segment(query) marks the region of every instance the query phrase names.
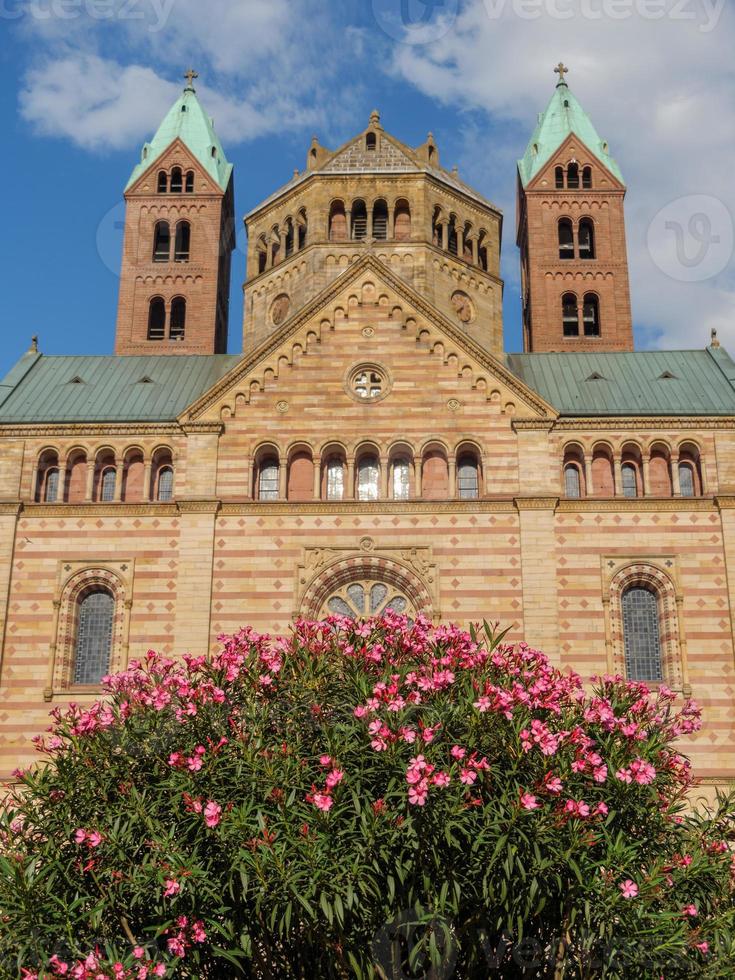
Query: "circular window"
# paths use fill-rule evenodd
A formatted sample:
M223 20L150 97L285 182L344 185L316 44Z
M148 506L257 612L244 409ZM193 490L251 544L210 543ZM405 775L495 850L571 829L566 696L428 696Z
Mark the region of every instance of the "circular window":
M365 580L363 581L353 581L335 592L325 602L322 612L322 617L331 614L341 615L354 620L374 616L378 616L388 610L414 618L416 613L409 599L394 587L382 582Z
M381 400L389 393L391 385L390 378L386 369L376 364L362 364L353 368L349 373L346 384L346 389L352 398L360 402L375 402Z
M464 323L470 323L474 318L474 307L471 299L464 291L458 290L451 295L451 301L459 320Z
M287 294L283 293L275 297L271 305L270 312L272 323L277 326L283 322L288 314L290 307L290 299Z

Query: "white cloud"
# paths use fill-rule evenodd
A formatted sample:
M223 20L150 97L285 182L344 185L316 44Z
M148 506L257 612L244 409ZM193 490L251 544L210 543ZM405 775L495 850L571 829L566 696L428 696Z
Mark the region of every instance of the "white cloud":
M278 131L301 130L333 124L341 117L331 111L333 77L360 37L347 33L347 44L329 45L330 26L316 0L207 0L138 0L134 4L115 0L113 19L91 17L92 0L86 0L85 15L64 19L56 17L24 23L25 37L34 44L36 61L24 78L19 101L22 115L41 134L67 138L81 146L97 150L127 147L148 138L183 86L179 77L190 62L200 70L197 88L225 142L236 143ZM146 64L177 66L173 80L148 68ZM341 88L341 113L349 105L352 89L348 85ZM324 59L325 45L332 49L330 58Z
M663 206L683 198L677 209L682 227L689 228L688 196L706 194L721 201L735 219L732 172L735 161L735 77L732 72L732 51L735 46L735 19L730 5L718 0L664 0L656 4L633 0L555 0L474 0L466 4L449 31L430 46L397 45L392 69L428 95L453 107L486 109L493 120L491 157L507 161L509 146L520 157L539 110L544 108L554 83L551 69L561 57L571 67L570 84L623 168L628 185L627 209L629 254L634 311L640 344L703 347L711 327L719 328L721 338L735 350L735 282L732 253L724 271L700 283L678 282L676 242L669 228L670 255L659 258L669 275L656 266L648 249L648 228ZM474 175L480 175L489 144L474 132L468 142L465 164ZM629 16L591 20L582 11L628 10ZM514 251L511 220L506 220L506 256ZM687 256L696 255L696 233L707 229L694 222L695 238L687 242ZM664 18L653 20L639 12L664 11ZM548 11L572 12L572 17L553 17ZM519 140L518 125L523 124L526 136ZM678 9L687 19L672 17Z

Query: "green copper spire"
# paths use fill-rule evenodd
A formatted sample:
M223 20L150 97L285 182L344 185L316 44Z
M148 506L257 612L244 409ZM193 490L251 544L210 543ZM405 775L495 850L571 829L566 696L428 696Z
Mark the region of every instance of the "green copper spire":
M618 164L609 154L607 144L601 139L589 117L570 90L565 78L568 70L561 62L554 70L560 76L554 94L546 110L540 116L523 158L518 163L522 183L525 187L546 164L570 134L577 136L603 165L624 184L624 179Z
M204 111L197 97L193 84L198 75L192 68L185 73L187 84L182 94L166 115L152 140L143 146L140 163L135 167L127 184L126 191L176 139L180 138L220 188L226 190L233 167L227 160L219 139L214 130L213 121Z

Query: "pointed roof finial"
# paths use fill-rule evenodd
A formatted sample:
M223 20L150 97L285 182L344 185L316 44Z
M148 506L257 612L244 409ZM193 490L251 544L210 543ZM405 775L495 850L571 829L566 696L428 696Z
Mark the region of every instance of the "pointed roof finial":
M31 339L31 344L29 350L30 353L38 353L38 335L33 335Z
M565 75L570 71L561 60L558 65L554 70L560 77L557 86L566 85Z
M711 342L710 346L713 348L720 348L720 343L718 339L717 332L717 328L711 328Z
M185 72L183 77L187 80L187 85L184 91L189 91L194 92L195 90L193 84L194 79L199 77L198 73L194 69L190 68Z
M376 127L380 125L380 114L378 110L374 109L370 115L370 125Z

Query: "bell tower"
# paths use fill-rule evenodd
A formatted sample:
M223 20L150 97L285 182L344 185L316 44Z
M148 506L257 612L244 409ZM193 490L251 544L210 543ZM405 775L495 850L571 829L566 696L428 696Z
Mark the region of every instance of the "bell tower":
M559 77L553 97L539 120L524 156L518 163L517 222L517 243L520 249L524 340L525 352L562 351L633 351L633 338L624 213L625 183L619 167L570 89L565 77L568 70L561 62L555 70Z
M234 203L233 170L215 133L212 120L204 112L193 86L197 73L190 69L186 74L187 85L162 122L152 141L143 146L140 163L135 167L125 190L126 211L115 348L117 354L209 354L226 353L231 259L234 242Z

